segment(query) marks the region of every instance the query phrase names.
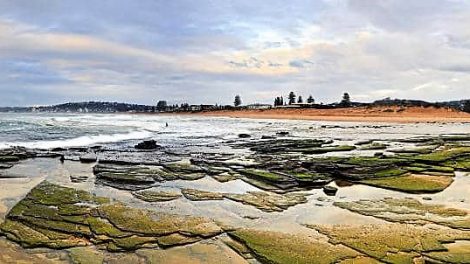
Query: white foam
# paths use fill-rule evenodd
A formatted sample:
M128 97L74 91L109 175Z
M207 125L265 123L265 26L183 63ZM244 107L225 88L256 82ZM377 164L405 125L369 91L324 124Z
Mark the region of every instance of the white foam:
M18 146L29 148L48 149L52 148L67 147L74 147L87 146L100 143L110 143L134 139L142 139L150 137L152 133L148 131L131 131L133 132L118 134L103 135L89 136L83 136L71 139L60 140L44 141L17 142L0 142L0 149L9 148L9 147Z

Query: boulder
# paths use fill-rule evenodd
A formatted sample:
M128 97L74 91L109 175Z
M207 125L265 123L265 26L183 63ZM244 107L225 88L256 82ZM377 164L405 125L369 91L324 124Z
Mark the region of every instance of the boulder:
M141 142L136 145L135 146L136 149L156 149L158 146L155 140L148 140Z
M324 186L323 189L324 193L329 196L335 196L338 190L338 188L331 186Z

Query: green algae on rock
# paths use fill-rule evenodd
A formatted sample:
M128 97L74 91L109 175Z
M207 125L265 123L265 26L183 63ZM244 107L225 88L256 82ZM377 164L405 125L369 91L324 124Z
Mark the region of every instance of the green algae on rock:
M156 191L145 190L141 191L133 192L133 196L141 200L148 202L164 202L173 200L177 199L181 197L181 194L173 192L160 191Z
M333 245L323 241L304 235L297 235L268 231L264 231L249 229L242 229L229 233L229 235L249 248L254 256L262 263L274 263L285 264L289 263L306 264L316 263L320 264L324 264L336 263L341 260L345 259L354 258L362 254L358 252L341 245Z
M67 251L69 251L69 255L73 264L102 264L104 260L104 253L87 247L75 247L77 248L72 248Z
M381 225L358 225L354 226L340 225L329 226L323 225L306 225L329 237L329 243L344 245L383 262L388 263L413 263L414 259L422 257L428 253L438 251L446 251L444 244L461 240L470 240L470 232L466 232L458 230L451 230L444 228L429 228L403 224L385 224Z
M223 200L225 196L221 193L205 191L194 189L182 189L181 191L184 197L189 200L194 201L198 201L217 200Z
M307 202L307 198L308 194L296 193L278 194L263 192L249 192L245 194L223 194L226 198L234 201L253 206L263 211L268 212L281 212L288 209L290 207Z
M265 212L281 212L288 209L288 208L302 203L306 203L308 194L300 193L295 193L279 194L264 192L248 192L243 194L225 193L211 192L192 189L183 189L182 192L185 197L190 200L195 201L221 200L225 198L237 202L256 207L256 208Z
M369 144L361 145L360 150L382 150L387 149L388 145L388 144L381 143L377 142L372 142Z
M119 203L112 203L105 198L97 197L86 192L43 182L36 187L9 212L4 223L0 225L0 231L8 238L26 247L45 247L57 249L91 245L103 245L110 251L132 251L144 247L155 247L162 241L162 246L168 247L181 244L199 241L222 233L222 229L212 221L201 217L182 216L131 208Z
M381 200L362 200L350 202L335 202L334 205L344 209L364 215L380 218L388 221L424 225L430 223L447 226L453 228L465 230L470 230L470 212L460 209L451 208L441 205L423 203L417 200L410 198L399 199L397 198L385 198Z
M454 178L446 176L435 176L425 175L411 174L407 174L407 175L395 177L385 177L374 179L369 179L358 182L377 187L407 192L408 193L434 193L439 192L444 190L452 184Z

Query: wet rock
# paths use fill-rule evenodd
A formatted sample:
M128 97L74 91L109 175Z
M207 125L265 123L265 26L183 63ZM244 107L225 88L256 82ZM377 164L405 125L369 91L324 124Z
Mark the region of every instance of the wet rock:
M307 202L307 198L308 194L297 193L279 194L270 193L264 192L248 192L245 194L225 194L223 195L225 198L245 204L253 206L265 212L281 212L288 209L290 207Z
M158 175L157 173L159 172L158 168L153 169L145 166L123 166L107 165L99 164L94 167L93 171L97 178L102 180L121 183L126 184L152 184L156 181L153 175Z
M418 194L425 193L436 193L444 190L452 184L454 178L447 176L439 176L416 174L407 174L402 176L396 177L387 177L372 179L364 180L360 181L360 182L368 185L410 193L414 193Z
M239 136L237 137L242 138L251 138L251 135L249 134L242 133L237 135Z
M437 204L431 204L423 203L415 199L409 198L400 199L396 198L385 198L381 200L363 200L348 202L335 202L334 205L353 212L386 220L391 222L410 223L421 225L429 224L429 223L446 226L457 229L470 230L470 216L466 210L452 208Z
M275 136L263 135L262 135L261 139L276 139L276 137Z
M373 140L360 140L362 141L358 141L354 144L360 146L365 145L369 145L373 143L375 141Z
M93 168L93 170L98 182L115 188L127 190L140 190L149 188L155 185L156 183L170 180L183 179L196 179L202 176L190 173L186 174L183 173L179 174L159 166L128 165L104 164L100 163Z
M309 139L272 139L270 140L265 140L249 142L242 143L237 146L242 147L247 147L251 149L249 150L255 151L261 153L268 153L266 154L289 152L298 152L302 149L319 147L323 144L329 143L323 140Z
M142 142L141 142L136 145L135 146L136 149L149 150L158 148L157 142L154 140L147 140Z
M83 155L79 157L80 162L85 163L93 163L97 161L97 157L96 154L92 153L88 153L88 154Z
M282 136L286 136L290 134L288 131L279 131L281 132L276 132L276 135Z
M197 201L216 200L222 200L225 196L221 193L211 192L193 189L182 189L182 193L185 197L186 198L193 201Z
M20 160L19 157L11 155L3 155L5 156L0 156L0 162L16 162Z
M343 145L341 146L336 146L320 147L308 148L295 150L306 154L322 154L330 152L342 152L355 150L357 148L354 146Z
M269 184L281 189L289 189L295 187L299 185L294 179L282 174L276 172L272 172L264 170L254 169L241 169L243 170L238 170L239 173L249 178L262 181L264 182L268 182Z
M70 179L72 183L80 183L85 182L87 181L89 177L85 175L70 175Z
M326 195L331 196L335 196L338 190L338 188L331 186L324 186L323 189L323 191Z
M335 225L331 226L323 225L306 225L329 237L330 243L337 244L341 244L364 254L385 263L414 263L414 260L423 256L431 252L440 251L445 251L444 243L447 243L463 239L466 240L470 239L470 233L457 230L451 230L440 228L433 228L417 227L412 225L394 224L384 224L380 225L356 225L352 226L344 225Z
M172 192L161 191L157 191L143 190L145 191L132 192L133 196L141 200L148 202L164 202L173 200L177 199L181 197L181 194Z
M302 203L306 203L308 194L300 193L277 194L265 192L248 192L243 194L225 193L211 192L192 189L183 189L182 192L185 197L190 200L195 201L222 200L225 198L231 200L255 207L265 212L281 212L288 209L288 208Z
M259 260L263 263L296 263L300 264L319 263L337 263L341 260L348 258L353 258L362 254L341 245L334 245L306 235L297 234L299 235L269 231L263 231L251 229L242 229L229 233L232 238L241 243ZM242 247L239 249L246 254L246 250Z
M132 208L119 203L111 203L109 199L92 195L86 192L43 182L35 188L9 212L4 223L0 224L0 233L25 247L33 248L44 247L58 249L92 245L105 245L109 251L132 251L143 247L170 246L196 242L220 234L222 231L220 227L210 220L201 217L179 216Z
M14 166L14 164L6 163L0 163L0 169L8 169Z
M375 142L373 142L373 143L361 146L360 150L380 150L387 149L388 145L386 144Z

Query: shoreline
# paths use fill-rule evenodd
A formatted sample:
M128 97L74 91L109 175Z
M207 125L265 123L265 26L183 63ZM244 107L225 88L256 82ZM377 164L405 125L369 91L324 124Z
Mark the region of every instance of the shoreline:
M353 122L390 123L437 123L441 122L450 123L470 123L470 113L456 111L452 109L436 108L408 107L403 109L396 107L375 107L373 108L359 107L357 108L325 109L290 109L242 110L223 110L209 111L190 113L168 113L168 114L219 117L258 119L272 119L295 120L326 121Z

